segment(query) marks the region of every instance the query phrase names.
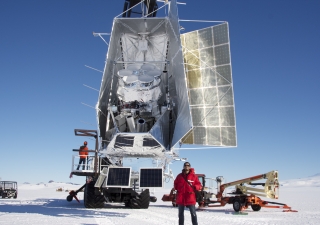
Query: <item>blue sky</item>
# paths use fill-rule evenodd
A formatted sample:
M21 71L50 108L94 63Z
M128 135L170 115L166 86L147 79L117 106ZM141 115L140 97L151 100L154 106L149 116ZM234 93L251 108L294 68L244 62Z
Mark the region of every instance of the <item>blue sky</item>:
M273 170L279 170L280 180L310 176L320 172L319 160L320 156L319 132L320 90L318 86L320 82L320 1L316 0L267 1L257 0L196 0L185 0L187 6L179 5L179 19L202 20L221 20L229 22L237 126L238 148L202 150L180 150L180 157L187 157L198 173L205 173L209 177L224 176L228 181L232 181ZM0 1L0 73L2 86L0 90L1 116L1 151L0 176L3 180L15 180L19 182L27 182L69 181L68 177L71 167L72 149L79 147L85 139L74 135L74 128L96 129L96 118L94 109L84 106L81 102L95 107L98 92L83 86L83 83L99 90L101 78L101 74L84 66L85 64L103 71L107 46L101 39L93 37L92 32L110 32L113 18L122 12L123 1L98 0L94 1L85 0L67 1L14 0L12 1ZM185 32L213 25L206 23L190 23L184 22L180 24L186 28ZM180 172L183 163L177 162L171 166L175 175ZM84 183L84 177L75 177L72 182ZM87 139L90 148L94 146L93 139Z

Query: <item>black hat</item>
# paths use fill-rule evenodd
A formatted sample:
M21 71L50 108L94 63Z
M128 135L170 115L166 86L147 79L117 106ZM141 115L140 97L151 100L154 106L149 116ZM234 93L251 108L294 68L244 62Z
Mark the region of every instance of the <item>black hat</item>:
M191 168L191 164L189 162L185 162L183 166L185 166L187 163Z

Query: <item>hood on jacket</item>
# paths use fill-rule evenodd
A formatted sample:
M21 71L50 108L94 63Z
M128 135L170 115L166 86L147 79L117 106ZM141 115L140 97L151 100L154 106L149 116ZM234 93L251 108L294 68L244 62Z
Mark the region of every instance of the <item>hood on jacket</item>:
M194 169L195 168L190 168L189 170L189 174L195 174ZM182 173L184 173L184 169L182 169Z

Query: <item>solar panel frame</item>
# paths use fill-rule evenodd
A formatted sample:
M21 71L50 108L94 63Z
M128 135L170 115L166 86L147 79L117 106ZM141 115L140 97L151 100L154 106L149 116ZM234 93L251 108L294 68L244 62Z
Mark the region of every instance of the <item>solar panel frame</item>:
M223 23L214 26L187 33L181 34L181 41L183 52L188 91L188 97L190 108L192 123L192 129L181 139L183 144L193 144L218 147L237 147L236 123L234 99L230 50L229 29L228 23Z
M163 188L163 168L156 168L152 167L154 168L140 168L139 179L139 184L140 188ZM154 174L146 174L145 171L152 171L150 172ZM161 180L157 180L160 176ZM156 174L153 173L157 170ZM145 179L146 181L146 182L144 181ZM146 179L145 177L146 175ZM151 185L152 184L154 185Z
M117 187L126 188L130 187L131 175L131 167L109 167L107 173L105 184L106 187ZM119 170L121 170L125 171L126 174L123 173L121 174L122 171ZM118 181L120 180L120 182L115 183L115 180ZM117 170L121 172L114 172ZM123 177L121 177L119 179L119 175ZM128 182L125 182L126 181Z

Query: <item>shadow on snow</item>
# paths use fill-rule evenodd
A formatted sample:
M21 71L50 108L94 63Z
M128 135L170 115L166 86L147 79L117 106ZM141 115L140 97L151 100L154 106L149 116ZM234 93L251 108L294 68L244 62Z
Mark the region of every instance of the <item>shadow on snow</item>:
M199 209L196 207L197 214L199 212L215 212L222 213L226 214L224 213L234 212L234 210L229 209L225 209L222 207L216 207L218 208L210 207L212 208L208 207L207 207ZM178 212L178 207L174 207L171 205L155 205L151 206L150 204L149 209L150 207L157 208L167 208L176 209ZM190 209L186 208L184 209L190 211L188 210Z
M48 215L58 217L126 217L130 213L106 212L105 209L107 208L97 209L88 209L84 207L82 203L79 203L75 201L69 202L65 200L61 199L37 199L35 200L8 200L0 201L1 211L3 213L33 213L37 214Z

